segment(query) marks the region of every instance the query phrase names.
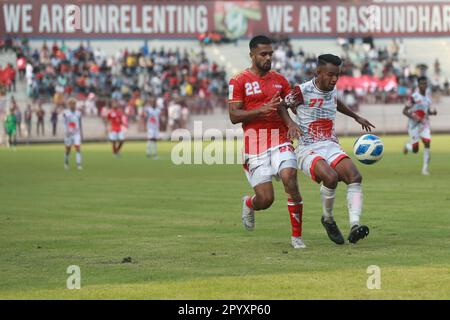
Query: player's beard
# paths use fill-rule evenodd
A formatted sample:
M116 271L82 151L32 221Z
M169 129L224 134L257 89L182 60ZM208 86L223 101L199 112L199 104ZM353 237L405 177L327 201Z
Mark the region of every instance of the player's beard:
M271 61L269 61L262 64L260 64L258 63L257 65L260 70L264 72L267 72L271 70Z

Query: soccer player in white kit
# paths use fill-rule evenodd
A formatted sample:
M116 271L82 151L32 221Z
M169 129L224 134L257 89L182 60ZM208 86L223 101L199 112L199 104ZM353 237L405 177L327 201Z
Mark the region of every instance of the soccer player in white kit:
M431 110L431 99L425 94L428 86L428 82L426 77L423 76L418 78L418 85L419 91L412 94L407 104L403 110L403 114L408 118L408 133L410 137L410 141L406 143L403 150L404 154L410 152L417 153L419 150L419 140L421 139L424 144L424 149L422 173L424 175L429 175L430 152L431 134L429 119L429 115L437 115L437 110Z
M160 120L161 108L156 107L156 101L152 97L145 106L143 111L146 117L147 133L147 140L148 138L147 145L146 154L148 158L154 157L152 158L156 160L158 156L157 153L157 141L160 137Z
M81 161L82 163L81 148L81 128L82 130L81 121L81 115L80 111L76 110L76 98L69 98L67 102L68 108L64 110L63 114L64 128L64 136L65 150L64 165L65 169L69 169L69 157L73 145L76 151L76 162L78 170L82 170Z
M311 80L295 87L284 99L284 104L292 109L296 113L295 122L290 118L286 108L280 108L280 114L288 127L290 136L299 138L299 144L296 149L298 167L315 182L322 183L320 190L323 208L323 213L321 221L330 239L337 244L344 244L345 241L333 217L333 211L335 195L338 182L342 181L348 185L347 194L347 202L350 224L349 243L355 243L369 234L369 227L360 224L360 216L362 211L363 197L361 185L362 177L355 165L339 144L335 131L335 120L337 111L355 119L365 131L371 131L372 123L354 113L338 99L337 89L335 87L339 77L342 60L337 56L330 54L318 56L318 64L315 77Z

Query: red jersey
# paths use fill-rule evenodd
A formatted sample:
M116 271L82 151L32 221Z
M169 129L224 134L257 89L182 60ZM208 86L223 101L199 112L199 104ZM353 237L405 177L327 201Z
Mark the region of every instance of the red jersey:
M107 117L110 122L112 132L121 132L122 128L123 120L124 115L122 111L118 109L114 110L113 109L109 111Z
M242 102L244 110L251 110L259 108L264 104L268 102L278 93L282 99L290 92L290 86L286 78L277 72L272 70L262 77L258 76L248 69L247 69L237 75L229 81L229 93L228 102ZM244 146L246 154L259 154L284 143L290 142L287 136L287 128L276 110L264 116L260 116L242 124L244 132Z

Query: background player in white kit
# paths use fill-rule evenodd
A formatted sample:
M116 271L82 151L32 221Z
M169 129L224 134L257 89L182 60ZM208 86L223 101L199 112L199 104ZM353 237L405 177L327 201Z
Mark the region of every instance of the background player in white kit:
M403 114L408 117L408 133L410 137L410 141L405 144L403 152L406 154L409 152L417 153L419 150L419 140L421 139L424 144L424 149L422 173L424 175L429 175L430 152L431 134L429 119L429 115L437 115L437 110L431 110L431 99L426 94L428 83L427 78L423 76L418 78L418 92L413 93L403 111Z
M76 103L77 103L75 98L69 98L67 102L68 108L64 110L63 114L64 128L64 137L65 149L64 165L65 169L69 169L69 158L72 146L74 146L76 151L76 161L77 167L80 171L82 169L81 162L82 162L81 149L81 132L82 128L81 123L81 115L80 111L76 110Z
M147 140L148 138L147 145L146 154L148 158L153 157L153 159L157 159L157 141L160 137L160 120L161 108L156 107L156 101L153 97L147 101L147 103L144 107L143 112L146 117L147 135Z
M289 136L299 136L299 144L296 149L298 166L305 174L318 183L322 183L320 190L323 207L323 214L321 221L330 239L337 244L344 244L344 239L333 218L333 211L335 195L338 182L342 181L348 185L347 194L347 203L351 230L348 237L348 242L355 243L369 234L369 227L360 224L360 218L363 200L361 185L362 177L358 170L352 161L340 146L335 131L335 120L337 111L353 118L367 131L371 131L372 123L354 113L338 99L335 86L339 77L342 62L340 58L331 54L326 54L318 57L318 64L315 77L311 80L300 85L296 85L289 95L284 99L284 104L293 109L296 114L296 123L290 118L286 108L280 108L280 114L289 128Z

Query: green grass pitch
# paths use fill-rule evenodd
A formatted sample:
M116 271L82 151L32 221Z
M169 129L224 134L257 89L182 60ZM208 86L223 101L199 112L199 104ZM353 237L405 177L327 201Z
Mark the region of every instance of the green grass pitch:
M174 143L159 143L160 159L155 161L145 158L145 143L126 143L120 160L113 157L108 144L83 144L84 171L74 169L74 155L71 156L71 170L63 170L63 145L19 146L17 151L0 148L0 299L318 299L450 299L450 135L434 135L432 143L431 176L421 176L422 154L405 156L400 152L406 136L384 137L385 155L381 162L371 166L358 165L363 175L364 207L362 219L371 229L369 237L354 245L337 246L328 239L320 223L321 207L318 185L308 180L302 173L298 174L304 201L304 238L308 248L302 251L290 248L290 224L282 185L275 181L276 201L269 210L257 214L255 232L246 232L241 224L241 197L251 191L240 165L173 165L169 157ZM340 182L335 204L335 217L345 237L349 231L345 198L346 187ZM67 267L76 264L81 268L81 290L66 289ZM371 265L379 266L381 271L381 289L367 289L367 268ZM340 140L349 155L354 138L344 138Z

